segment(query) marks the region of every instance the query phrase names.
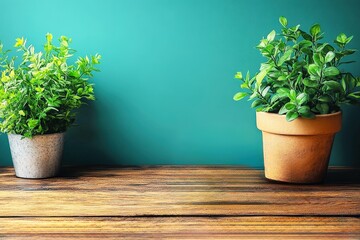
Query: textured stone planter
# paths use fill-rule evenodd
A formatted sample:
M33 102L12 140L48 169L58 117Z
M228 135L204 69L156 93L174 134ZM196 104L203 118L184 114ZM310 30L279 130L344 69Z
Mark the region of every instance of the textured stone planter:
M55 176L59 170L63 151L64 133L57 133L53 134L38 135L31 138L33 139L24 138L20 135L10 134L8 135L12 158L15 170L16 176L22 178L47 178Z
M307 119L299 118L291 122L287 122L285 116L277 114L261 112L257 112L256 116L257 120L257 127L262 131L263 139L263 145L265 172L265 177L272 180L294 183L315 183L323 181L326 175L334 137L336 132L340 131L341 127L341 112L323 115L317 115L315 119Z

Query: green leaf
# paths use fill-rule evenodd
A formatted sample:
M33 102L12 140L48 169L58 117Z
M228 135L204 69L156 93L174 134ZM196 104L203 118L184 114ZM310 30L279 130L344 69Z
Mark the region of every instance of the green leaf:
M287 19L283 16L280 16L279 21L281 25L285 28L286 28L288 23Z
M356 52L358 50L352 49L347 49L340 52L340 53L344 56L350 55Z
M256 76L256 81L258 85L259 86L260 86L262 81L266 75L268 71L269 70L263 70L259 72Z
M340 74L340 72L336 67L332 66L331 67L325 68L324 73L325 76L335 76Z
M280 58L277 65L280 66L286 61L289 59L293 51L294 50L290 49L286 51Z
M263 103L262 102L260 99L256 99L258 100L253 101L251 105L251 108L254 108L259 106Z
M45 108L44 111L46 113L52 110L56 111L60 111L58 109L50 106L50 107Z
M302 105L308 101L308 94L306 93L300 93L296 98L298 104L301 105Z
M274 64L272 63L268 64L266 63L262 63L260 67L260 71L265 70L270 71L274 66Z
M330 45L327 43L322 43L324 44L319 44L319 45L316 50L317 52L321 52L322 51L327 47Z
M299 23L298 25L295 26L288 29L290 30L294 33L297 32L300 27ZM296 37L295 38L296 40Z
M353 38L353 36L351 36L346 39L346 44L348 44Z
M301 47L301 52L302 52L310 57L312 56L313 52L311 48L307 47L303 47L302 49Z
M318 82L316 81L311 80L307 78L306 77L303 81L303 83L305 86L315 88L319 86Z
M44 88L38 87L35 88L36 91L41 93L42 92L44 91Z
M310 28L310 32L312 36L313 37L319 36L317 35L320 33L321 29L319 24L315 24Z
M263 55L263 56L270 57L273 55L274 46L272 44L268 44L268 45L260 50Z
M287 76L284 74L282 75L281 75L276 79L279 81L283 81L287 80Z
M329 105L326 103L320 103L316 105L316 109L321 113L319 114L328 114L329 110Z
M303 41L299 42L299 47L302 48L307 47L311 47L313 43L311 41L307 40L301 40ZM311 37L310 38L311 40Z
M243 92L239 92L237 93L233 96L233 100L238 101L242 99L248 95L247 93Z
M265 87L261 93L261 94L264 98L270 89L270 86L266 86L268 87Z
M347 88L347 84L344 77L341 79L341 85L344 92L346 92Z
M285 105L283 105L279 111L278 113L281 115L282 115L288 112L290 110L286 109Z
M331 97L327 95L324 95L320 97L317 99L321 102L327 103L331 103L332 102L332 98Z
M281 95L279 94L274 94L271 98L270 103L272 104L279 100L281 97Z
M300 115L302 117L311 119L315 117L315 114L311 112L310 107L308 106L301 106L300 108L299 106L298 112Z
M289 113L288 111L286 115L286 119L289 123L290 122L298 118L299 116L299 114L297 112L293 111L289 111Z
M279 88L277 91L277 93L282 94L286 94L286 95L290 94L290 90L287 88Z
M297 95L295 90L293 89L291 89L288 96L290 100L295 101L296 101L296 99Z
M254 92L250 95L249 100L251 100L258 97L260 95L256 92Z
M275 38L276 34L275 30L272 30L267 36L267 41L268 39L269 43L273 41Z
M322 83L330 89L334 91L338 91L342 89L342 88L339 82L331 80L332 81L326 81Z
M315 64L310 64L308 67L308 73L311 75L316 76L320 76L321 70L321 68Z
M279 97L280 98L288 98L288 96L290 92L290 90L285 88L279 88L276 92L276 93Z
M84 89L83 88L79 88L78 90L77 88L77 94L81 94L79 95L83 94Z
M241 72L237 72L235 75L236 80L237 79L240 79L240 81L243 77Z
M302 37L306 40L308 41L312 41L312 39L311 35L310 35L307 33L301 30L300 29Z
M250 73L248 70L245 78L245 82L249 82L250 80Z
M357 79L354 77L349 73L348 73L343 76L342 81L346 86L345 88L343 85L344 90L352 90L356 87L357 83Z
M245 89L249 89L248 85L246 84L248 83L242 83L240 86L240 88Z
M327 63L332 61L335 57L335 53L331 51L330 51L326 54L325 58L325 62Z
M37 126L39 122L39 120L30 118L27 122L28 127L31 129L35 128Z
M360 91L355 92L351 93L347 96L357 99L360 99Z
M292 111L296 109L296 105L290 102L289 102L284 105L282 107L279 111L279 114L283 114L288 112L291 111Z
M296 105L290 102L287 103L283 106L288 110L294 110L296 107Z
M256 107L256 112L261 112L265 111L265 108L263 107L258 107L257 109Z
M347 36L343 33L341 33L337 36L336 41L338 42L345 45L347 40Z
M25 112L23 110L19 110L18 114L19 112L19 115L24 116L25 116Z
M300 73L297 78L295 84L295 86L297 86L302 82L303 78L303 74L301 73Z
M324 62L324 59L321 55L321 53L315 53L313 56L313 58L314 62L317 66L322 67Z

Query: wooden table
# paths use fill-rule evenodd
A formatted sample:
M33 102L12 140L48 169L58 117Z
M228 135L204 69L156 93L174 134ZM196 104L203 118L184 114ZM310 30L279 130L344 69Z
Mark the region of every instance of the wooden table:
M360 239L360 170L340 169L331 169L326 182L318 185L294 185L269 182L263 176L263 171L238 167L208 167L162 166L164 167L94 168L66 168L60 177L41 180L29 180L16 178L12 168L0 168L0 239L151 239L319 239Z

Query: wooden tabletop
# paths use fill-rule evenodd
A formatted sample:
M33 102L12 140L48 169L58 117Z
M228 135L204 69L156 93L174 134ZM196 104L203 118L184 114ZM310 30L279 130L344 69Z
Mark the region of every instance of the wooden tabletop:
M311 185L295 185L270 182L263 177L263 171L239 167L209 166L190 167L186 166L158 166L156 167L135 167L119 168L99 167L65 168L59 177L50 179L32 180L16 178L12 168L0 168L0 239L153 239L341 239L360 239L360 169L333 168L329 171L328 178L323 184Z

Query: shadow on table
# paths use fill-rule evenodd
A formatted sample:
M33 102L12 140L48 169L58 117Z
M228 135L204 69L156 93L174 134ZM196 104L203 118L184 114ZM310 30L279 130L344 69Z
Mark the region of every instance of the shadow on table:
M332 168L334 169L329 169L326 179L324 183L327 184L360 184L360 168L353 168L355 169L347 168Z
M119 176L120 173L112 170L117 169L124 169L133 171L140 170L144 169L144 167L138 166L132 166L112 165L114 166L108 165L93 165L89 166L64 166L61 170L57 177L63 177L68 179L71 178L75 178L87 176L88 177L114 177Z

